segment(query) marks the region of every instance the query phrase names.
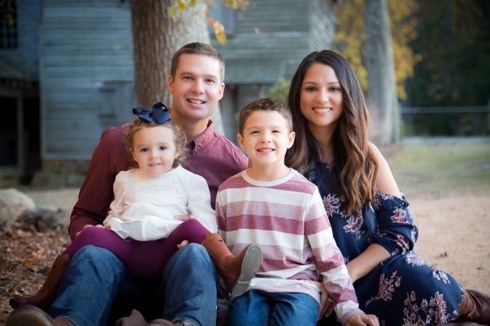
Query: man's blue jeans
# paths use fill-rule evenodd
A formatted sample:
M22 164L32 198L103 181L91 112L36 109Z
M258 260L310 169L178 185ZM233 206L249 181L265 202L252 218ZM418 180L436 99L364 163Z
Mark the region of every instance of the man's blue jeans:
M267 326L296 325L315 326L318 319L318 302L309 295L301 293L268 293L257 290L251 290L233 300L232 304L230 305L227 320L227 325L234 326Z
M213 264L206 250L198 244L189 244L172 256L165 267L162 279L158 281L136 279L128 274L125 266L108 250L92 246L87 246L78 251L74 257L63 279L57 298L48 312L52 317L64 316L77 326L113 324L117 318L129 315L132 309L136 309L143 313L147 319L164 318L169 320L178 319L183 319L194 325L216 325L217 274Z

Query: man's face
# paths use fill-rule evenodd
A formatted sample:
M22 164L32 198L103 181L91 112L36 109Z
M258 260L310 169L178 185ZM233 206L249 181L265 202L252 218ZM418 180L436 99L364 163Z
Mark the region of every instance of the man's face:
M203 120L207 121L210 116L216 111L219 100L223 97L224 85L220 78L220 73L221 69L219 60L204 55L194 54L183 54L180 58L175 77L169 76L168 83L168 90L173 94L172 107L172 118L181 124L186 122L197 123Z

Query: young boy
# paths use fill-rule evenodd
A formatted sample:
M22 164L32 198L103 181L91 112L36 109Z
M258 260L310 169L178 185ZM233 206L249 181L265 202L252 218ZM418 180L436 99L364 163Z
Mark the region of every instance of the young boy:
M251 163L248 169L230 178L219 187L216 205L218 224L222 237L233 253L237 254L250 243L259 244L263 254L262 265L244 295L232 299L227 318L227 325L316 325L320 298L319 288L310 281L320 281L323 277L323 283L333 301L337 316L344 325L379 325L376 316L366 315L358 308L356 295L341 254L336 244L317 188L296 171L287 167L284 162L286 152L294 142L295 134L292 130L291 114L282 102L266 98L255 100L242 109L239 116L239 132L237 136L239 144L246 152Z

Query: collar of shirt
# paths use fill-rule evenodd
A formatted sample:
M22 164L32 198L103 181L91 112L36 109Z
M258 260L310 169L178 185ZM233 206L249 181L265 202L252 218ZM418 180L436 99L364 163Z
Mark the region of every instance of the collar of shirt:
M214 134L214 129L213 122L209 119L208 124L206 130L200 135L192 141L188 143L189 148L192 153L194 153L205 147L207 143L211 140Z

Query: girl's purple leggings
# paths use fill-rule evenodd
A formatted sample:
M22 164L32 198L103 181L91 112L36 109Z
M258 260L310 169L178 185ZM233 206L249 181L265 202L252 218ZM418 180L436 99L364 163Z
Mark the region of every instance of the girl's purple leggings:
M151 241L137 241L130 238L123 239L113 231L97 227L90 227L83 230L66 249L63 254L69 254L71 259L79 249L87 245L91 245L104 248L110 251L123 263L131 274L137 277L146 278L161 278L164 266L170 258L178 249L177 245L186 239L191 243L202 243L209 231L198 221L194 219L189 219L180 224L166 239Z

